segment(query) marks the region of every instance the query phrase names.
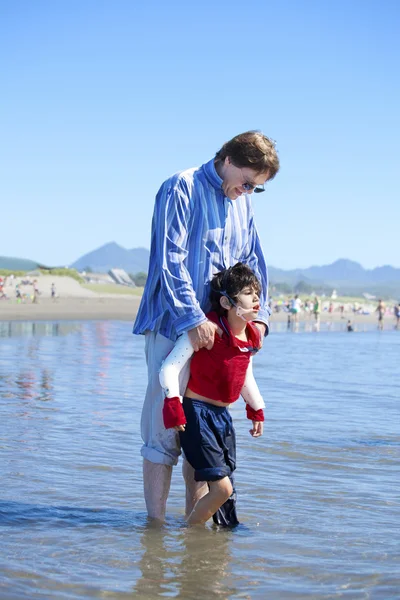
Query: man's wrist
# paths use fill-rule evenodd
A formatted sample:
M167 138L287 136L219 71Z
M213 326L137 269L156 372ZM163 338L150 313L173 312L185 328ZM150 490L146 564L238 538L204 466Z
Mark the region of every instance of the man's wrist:
M263 321L259 321L255 320L254 323L260 330L263 336L266 337L269 333L269 324Z

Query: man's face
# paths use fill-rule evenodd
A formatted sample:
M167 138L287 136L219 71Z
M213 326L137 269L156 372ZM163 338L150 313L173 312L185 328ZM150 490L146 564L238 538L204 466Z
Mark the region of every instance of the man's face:
M261 173L261 174L248 167L237 168L231 161L229 156L224 160L223 179L222 188L226 197L235 200L244 193L249 194L254 191L254 187L261 186L268 180L269 172ZM251 190L246 189L246 183L253 187Z

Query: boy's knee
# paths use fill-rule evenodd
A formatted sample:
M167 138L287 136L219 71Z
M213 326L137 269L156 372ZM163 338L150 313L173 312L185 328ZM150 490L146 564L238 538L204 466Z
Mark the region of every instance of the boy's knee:
M215 483L217 488L217 491L223 503L231 496L233 492L233 488L230 480L229 477L224 477L224 478Z

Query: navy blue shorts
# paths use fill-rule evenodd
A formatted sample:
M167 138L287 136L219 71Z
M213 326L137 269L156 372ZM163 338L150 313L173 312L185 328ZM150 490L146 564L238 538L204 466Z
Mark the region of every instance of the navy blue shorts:
M195 471L194 477L196 481L216 481L232 474L236 467L236 439L231 416L227 407L220 407L201 401L183 397L183 407L187 421L185 432L179 432L181 445L186 458Z

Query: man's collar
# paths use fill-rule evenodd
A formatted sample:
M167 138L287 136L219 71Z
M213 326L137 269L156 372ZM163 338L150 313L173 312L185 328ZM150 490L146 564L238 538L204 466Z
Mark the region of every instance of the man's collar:
M214 159L212 159L205 163L202 167L209 183L217 190L222 191L222 185L223 181L216 171L215 166Z

